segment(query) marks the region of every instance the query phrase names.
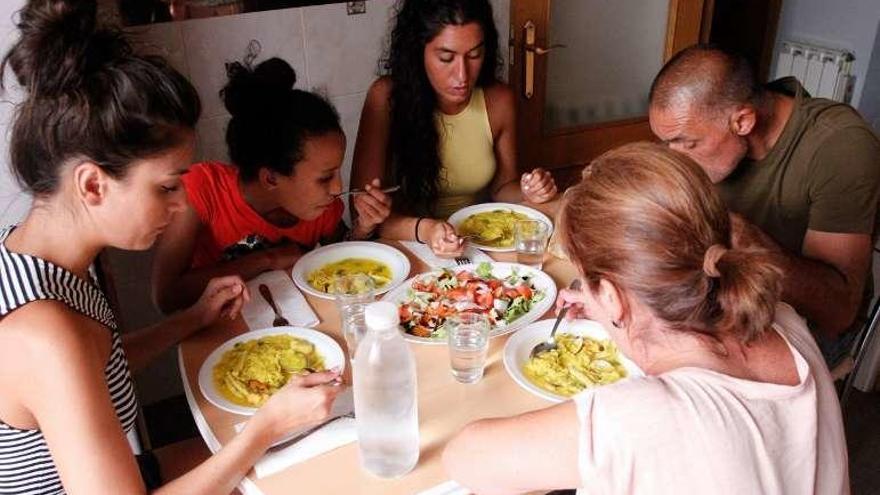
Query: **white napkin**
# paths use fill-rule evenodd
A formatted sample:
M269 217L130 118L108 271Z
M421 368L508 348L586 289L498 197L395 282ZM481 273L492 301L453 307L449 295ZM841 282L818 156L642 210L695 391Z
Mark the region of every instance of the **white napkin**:
M268 286L275 302L284 317L293 326L312 327L320 323L320 319L311 308L303 295L296 287L286 271L275 270L266 272L247 282L250 295L250 300L244 307L242 311L243 316L249 328L253 330L271 327L275 316L271 307L261 295L258 288L261 283Z
M454 259L449 259L441 258L435 255L428 245L419 243L415 241L401 241L401 244L419 258L431 268L454 268L458 265ZM469 258L474 263L479 263L484 261L491 262L494 260L482 251L468 245L461 256Z
M416 495L469 495L473 492L453 481L447 481L426 490L420 492Z
M289 467L330 451L357 440L357 435L355 419L347 417L338 417L350 414L353 410L353 394L350 387L338 394L331 410L330 417L337 417L309 435L289 445L281 444L268 450L260 460L255 464L254 469L258 479L269 476ZM246 422L234 425L236 432L240 432L245 427ZM299 432L292 432L290 436L296 436ZM301 432L310 429L307 427L299 430Z

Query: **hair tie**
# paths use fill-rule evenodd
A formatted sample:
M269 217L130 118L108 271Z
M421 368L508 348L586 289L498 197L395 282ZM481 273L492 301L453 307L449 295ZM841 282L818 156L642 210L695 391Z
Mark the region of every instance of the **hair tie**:
M728 250L727 248L720 244L714 244L709 247L705 253L703 263L703 270L706 275L713 278L721 277L716 265L718 261Z

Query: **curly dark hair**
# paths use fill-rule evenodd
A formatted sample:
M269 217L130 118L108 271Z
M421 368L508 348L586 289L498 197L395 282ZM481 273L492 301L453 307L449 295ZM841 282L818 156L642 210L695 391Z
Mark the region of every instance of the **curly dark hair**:
M390 155L392 167L392 176L402 188L400 196L402 210L422 215L432 213L438 196L441 165L439 153L439 137L434 117L437 106L437 97L424 69L424 47L448 25L463 25L474 22L481 26L484 38L484 62L476 82L481 87L490 85L497 80L496 73L500 65L497 28L494 23L492 8L488 0L401 0L397 7L396 17L383 67L392 82L390 98Z

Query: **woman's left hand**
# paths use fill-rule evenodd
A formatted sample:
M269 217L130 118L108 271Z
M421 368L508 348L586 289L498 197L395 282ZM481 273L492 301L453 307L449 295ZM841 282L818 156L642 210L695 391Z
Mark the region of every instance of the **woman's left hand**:
M353 236L356 238L366 238L383 222L387 219L391 212L391 196L381 191L381 182L377 179L373 179L373 181L365 186L365 193L358 194L354 195L353 204L356 211L356 217L353 229Z
M220 318L226 318L232 320L238 317L244 303L250 300L249 292L244 281L238 275L232 275L211 279L197 302L185 311L191 316L196 326L200 328L212 324Z
M541 168L536 168L530 172L522 174L520 182L523 198L530 202L538 204L548 202L556 196L557 192L557 188L554 180L551 174L547 171Z

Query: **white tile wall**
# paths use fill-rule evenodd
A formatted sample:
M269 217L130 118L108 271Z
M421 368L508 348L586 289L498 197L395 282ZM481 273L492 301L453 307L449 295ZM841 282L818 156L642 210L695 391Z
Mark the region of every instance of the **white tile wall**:
M288 62L295 70L301 83L307 80L304 50L302 9L285 9L279 10L187 21L181 25L184 50L190 78L202 97L204 117L208 118L223 115L225 110L218 94L226 82L225 62L243 60L250 40L258 40L261 46L260 58L280 57Z
M135 49L141 53L162 56L173 67L185 76L189 77L189 72L182 35L182 23L173 23L169 22L147 26L139 26L127 28L126 32Z
M365 91L376 77L379 59L382 53L385 36L393 10L393 0L372 0L367 3L367 12L362 15L348 16L345 4L331 4L303 9L306 65L307 65L309 86L322 89L332 97L352 94Z
M229 115L224 113L216 116L210 117L203 116L200 120L196 127L197 143L197 156L206 159L216 160L229 163L227 147L225 140L225 134L226 126L229 120Z

